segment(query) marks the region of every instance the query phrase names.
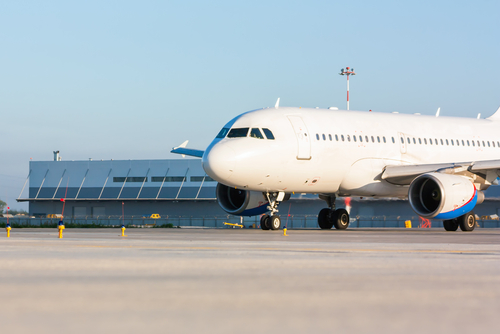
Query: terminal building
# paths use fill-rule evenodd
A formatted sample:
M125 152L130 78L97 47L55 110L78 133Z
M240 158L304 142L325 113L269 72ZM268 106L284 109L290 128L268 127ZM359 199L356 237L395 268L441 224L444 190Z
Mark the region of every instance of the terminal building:
M66 217L80 218L133 217L147 217L158 213L162 218L173 217L194 217L225 216L229 215L217 204L216 193L217 182L205 174L200 159L132 160L80 161L62 161L58 152L54 152L54 161L30 161L28 177L21 193L19 202L29 202L29 215L37 217L44 217L55 214L62 214ZM345 199L339 198L338 207L351 206L351 218L388 217L416 217L407 200L379 200L355 198L344 203ZM279 208L281 216L294 215L316 216L327 204L314 194L294 194L289 201L281 203ZM486 192L486 201L473 210L478 216L500 214L500 186L492 186Z

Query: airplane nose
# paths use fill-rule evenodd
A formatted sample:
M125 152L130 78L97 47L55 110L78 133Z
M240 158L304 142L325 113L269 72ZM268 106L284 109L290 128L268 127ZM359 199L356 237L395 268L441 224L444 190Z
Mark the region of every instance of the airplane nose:
M202 165L206 173L212 178L220 182L227 180L231 177L232 174L237 161L236 152L231 148L227 145L222 144L216 144L206 152L203 156L202 161Z

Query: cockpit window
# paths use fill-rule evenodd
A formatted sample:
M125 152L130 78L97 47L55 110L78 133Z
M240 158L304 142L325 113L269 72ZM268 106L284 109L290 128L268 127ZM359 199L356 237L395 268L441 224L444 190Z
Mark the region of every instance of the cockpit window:
M221 130L216 137L217 138L221 139L225 137L229 131L229 128L225 128L221 129Z
M258 128L252 128L250 133L250 137L254 138L263 139L264 139L264 137L261 132Z
M267 139L274 140L275 138L273 134L269 129L265 128L262 129L267 138Z
M248 133L249 129L250 128L234 128L230 130L227 136L229 138L246 137Z

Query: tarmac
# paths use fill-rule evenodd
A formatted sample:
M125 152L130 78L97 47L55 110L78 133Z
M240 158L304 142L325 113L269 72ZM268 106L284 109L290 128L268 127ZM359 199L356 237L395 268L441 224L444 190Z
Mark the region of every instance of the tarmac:
M443 333L499 333L500 326L500 229L477 229L472 232L446 232L441 229L407 229L289 230L286 237L281 231L266 231L247 229L138 229L126 229L127 237L120 237L121 229L66 229L62 240L55 229L13 229L9 239L3 230L0 235L0 327L2 333Z

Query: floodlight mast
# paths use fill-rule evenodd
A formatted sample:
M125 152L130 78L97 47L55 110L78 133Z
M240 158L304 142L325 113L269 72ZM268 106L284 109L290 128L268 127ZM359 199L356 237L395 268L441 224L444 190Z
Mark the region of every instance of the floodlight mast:
M350 75L356 75L353 68L347 67L345 68L347 69L341 69L341 73L338 74L342 75L346 75L347 77L347 110L349 110L349 79Z

